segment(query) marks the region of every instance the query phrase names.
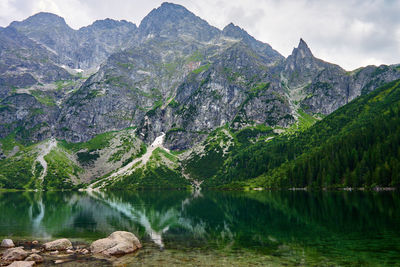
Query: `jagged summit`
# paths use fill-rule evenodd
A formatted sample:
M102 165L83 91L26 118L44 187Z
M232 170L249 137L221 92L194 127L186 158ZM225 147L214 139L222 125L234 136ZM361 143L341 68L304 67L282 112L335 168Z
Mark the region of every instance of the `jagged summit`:
M113 28L122 26L126 26L136 28L136 25L133 23L129 21L125 20L116 20L109 18L108 18L101 20L97 20L90 25L85 28L93 26L94 27L106 29L107 28Z
M184 6L177 4L169 2L163 2L159 8L167 9L171 9L184 10L188 11Z
M226 26L222 29L224 30L222 31L225 36L236 38L250 38L255 39L247 33L247 31L231 22Z
M231 22L223 28L223 32L236 29L243 30L238 26L233 23L233 22Z
M186 17L193 18L199 18L183 6L176 4L165 2L163 3L162 3L160 7L156 8L153 9L148 15L144 17L140 24L139 28L144 28L149 26L149 24L155 24L164 20L168 22L169 21L177 21L175 22L185 19Z
M80 28L79 30L90 28L105 29L111 29L123 26L129 27L133 29L135 29L137 28L136 24L126 20L118 20L107 18L106 19L98 20L97 20L90 25L85 27Z
M231 23L224 27L222 34L225 36L236 39L240 39L241 40L248 45L253 49L261 54L265 56L265 58L272 62L278 61L279 60L283 60L284 57L278 52L273 49L270 45L257 40L246 32L245 30L238 26L237 26L231 22Z
M33 15L22 21L15 21L10 24L11 28L12 27L19 25L23 26L28 25L29 25L42 26L40 25L47 26L48 24L52 24L52 26L58 26L69 27L66 22L64 18L52 13L46 12L40 12L38 13Z
M194 14L184 7L180 5L165 2L159 7L151 11L141 22L139 28L140 35L144 38L150 35L166 37L167 38L175 38L182 35L191 36L201 41L208 41L220 34L220 30L210 25L204 20Z
M297 48L294 48L292 54L293 56L294 54L297 57L298 54L301 58L310 57L314 57L310 49L305 41L304 41L301 37L298 45Z

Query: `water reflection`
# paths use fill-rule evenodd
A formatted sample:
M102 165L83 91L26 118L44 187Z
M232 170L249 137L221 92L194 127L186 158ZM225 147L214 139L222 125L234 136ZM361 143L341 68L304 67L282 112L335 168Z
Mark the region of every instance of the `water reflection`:
M382 193L343 192L323 193L297 192L203 192L203 194L192 194L188 192L41 192L7 193L0 193L0 236L46 238L66 237L92 240L103 237L116 230L126 230L135 233L142 240L152 242L164 249L199 248L209 248L227 251L251 250L261 254L295 258L299 262L313 258L318 263L329 261L338 264L397 264L400 260L400 249L398 245L400 241L400 199L397 193Z

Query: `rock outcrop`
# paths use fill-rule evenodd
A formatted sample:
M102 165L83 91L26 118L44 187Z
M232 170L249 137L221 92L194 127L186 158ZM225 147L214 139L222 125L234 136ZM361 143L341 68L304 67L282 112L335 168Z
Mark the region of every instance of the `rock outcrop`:
M90 249L93 254L102 254L106 256L121 255L131 253L142 247L140 242L135 235L129 232L121 231L113 232L109 237L95 241L91 244Z

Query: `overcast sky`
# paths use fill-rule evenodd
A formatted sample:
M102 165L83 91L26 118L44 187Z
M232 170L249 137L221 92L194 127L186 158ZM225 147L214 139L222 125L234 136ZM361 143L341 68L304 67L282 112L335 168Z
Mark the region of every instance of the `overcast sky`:
M285 56L289 55L301 37L307 42L315 56L327 61L338 64L348 70L371 64L389 64L400 63L400 0L228 0L172 0L168 2L180 3L197 15L208 21L212 25L221 29L231 22L243 28L256 38L271 45L275 49ZM165 1L151 0L0 0L0 26L4 27L14 20L22 20L29 16L41 11L51 12L62 16L71 27L76 29L91 24L94 20L107 18L120 19L131 21L139 25L142 18Z

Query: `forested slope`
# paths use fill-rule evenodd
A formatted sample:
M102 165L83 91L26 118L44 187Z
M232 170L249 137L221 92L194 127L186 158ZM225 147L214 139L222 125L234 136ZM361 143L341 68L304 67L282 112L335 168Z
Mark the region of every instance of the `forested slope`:
M220 186L234 188L247 186L256 187L314 187L349 186L353 187L392 186L396 187L400 186L400 82L398 80L387 84L369 94L358 98L334 112L307 130L294 136L281 136L267 142L261 141L234 152L217 174L205 182L205 186L214 187Z

